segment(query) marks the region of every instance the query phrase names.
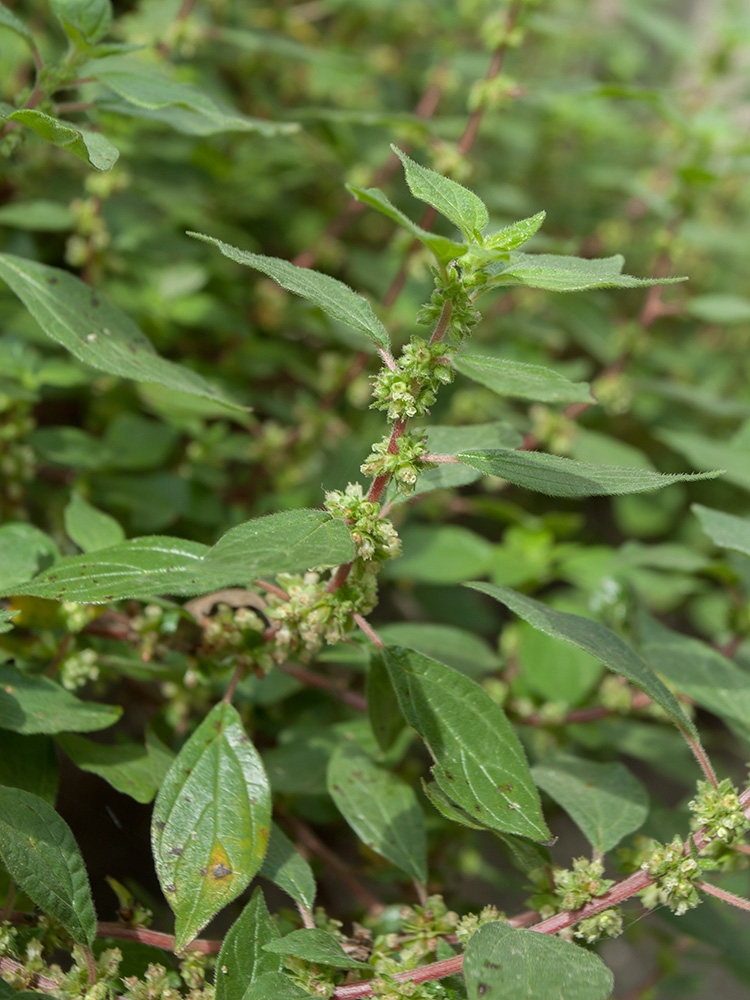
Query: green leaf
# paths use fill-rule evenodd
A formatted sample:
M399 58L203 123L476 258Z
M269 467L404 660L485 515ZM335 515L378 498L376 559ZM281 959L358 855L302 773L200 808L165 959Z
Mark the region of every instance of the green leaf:
M640 828L648 816L649 804L648 794L642 784L621 763L598 763L564 754L560 754L543 760L531 769L535 782L566 811L586 836L596 855L601 856L614 847L628 834Z
M20 522L6 524L0 527L0 591L5 594L10 594L16 585L24 583L41 570L45 569L59 557L59 551L52 539L37 528L26 523Z
M4 3L0 3L0 28L4 27L12 31L21 37L34 49L36 49L36 44L32 35L28 28Z
M386 645L397 645L419 651L471 677L480 677L499 670L501 663L500 658L484 639L472 632L455 626L438 623L399 622L378 627L378 634Z
M412 788L399 778L375 764L367 754L354 744L347 742L340 744L331 756L328 767L328 790L337 808L361 840L375 852L388 860L412 879L424 885L427 879L426 838L423 813Z
M487 268L494 287L519 285L561 292L610 287L624 288L643 287L658 284L667 284L685 281L684 277L652 279L643 279L621 274L624 260L620 254L608 258L590 259L568 256L541 254L528 254L514 250L510 255L510 260Z
M501 922L492 922L482 926L471 938L467 946L463 967L468 1000L605 1000L610 996L613 985L612 973L595 954L557 937L538 933L532 930L518 929Z
M379 188L371 188L365 189L352 185L346 185L351 194L358 200L373 207L405 229L430 250L441 264L445 264L465 253L466 249L465 245L427 231L415 223L391 203L385 194Z
M590 393L590 388L587 383L574 383L552 370L542 366L498 358L461 354L453 360L454 368L474 381L487 387L499 395L546 402L570 403L575 402L595 402Z
M217 400L227 405L238 407L230 398L207 382L197 373L160 357L140 330L127 315L69 272L7 254L0 254L0 276L21 300L48 336L68 349L74 356L98 370L143 382L155 382L170 388Z
M578 615L560 611L515 591L489 583L477 582L465 585L486 594L505 605L514 613L542 632L573 644L585 650L601 661L611 670L625 677L651 697L663 709L682 731L686 731L695 741L699 741L698 732L692 720L686 716L674 695L655 674L649 665L606 626Z
M180 751L160 788L153 811L152 844L158 878L167 899L176 916L175 951L182 951L211 918L245 889L263 861L269 836L271 808L270 788L259 756L244 731L240 717L233 707L222 702L215 706Z
M10 611L0 608L0 634L6 633L12 630L14 624L13 620L18 613L18 611Z
M750 557L750 519L742 518L706 507L699 504L692 504L691 509L698 518L704 531L717 546L738 551Z
M112 8L110 0L51 0L51 7L68 34L71 28L88 44L94 44L108 32L112 19Z
M216 991L216 1000L244 1000L249 986L265 973L279 972L281 967L280 958L264 950L264 945L279 938L280 934L269 914L260 888L256 888L250 901L226 934L217 960L215 977Z
M663 474L642 468L595 465L541 452L500 450L477 450L458 453L458 460L482 472L500 477L516 485L552 496L569 498L586 496L631 494L655 490L678 482L717 478L722 470L701 473Z
M422 581L432 584L448 584L465 580L488 573L492 561L493 547L485 538L467 528L456 525L427 526L417 524L403 532L404 556L389 564L387 574L390 578Z
M378 745L383 753L388 751L404 728L404 721L398 709L398 702L386 668L380 655L371 658L366 680L366 694L368 719Z
M125 539L124 531L114 518L96 508L78 494L74 494L63 511L66 534L85 552L90 552L116 545Z
M462 809L451 801L440 788L436 782L427 782L421 778L421 783L424 794L437 811L446 819L472 829L479 830L491 829L480 822L477 822Z
M546 217L546 212L541 211L533 216L515 222L487 236L484 243L485 247L496 253L512 251L526 242L535 234L542 225Z
M680 692L689 696L702 707L723 719L746 739L750 739L750 675L729 659L699 640L679 634L644 615L638 621L643 640L642 653L653 667Z
M531 691L544 699L570 709L581 702L600 681L603 670L600 660L582 649L571 644L561 644L556 638L539 631L523 621L518 626L517 636L519 641L518 658L525 682ZM564 607L560 610L573 611L579 609L571 607Z
M42 733L51 734L62 732L88 732L107 728L116 722L122 713L121 707L97 704L81 701L47 677L32 677L9 665L0 665L0 728L24 734Z
M712 293L690 297L687 301L685 307L687 313L709 323L723 324L734 324L747 323L750 319L750 300L737 295L717 293Z
M342 282L328 275L306 268L296 266L285 260L247 252L229 245L215 238L194 232L187 232L190 236L216 246L222 254L232 260L260 271L270 277L286 289L314 303L335 319L365 334L381 351L390 352L388 333L373 311L368 301Z
M63 203L44 199L33 199L35 200L13 202L0 207L0 224L28 231L66 231L76 228L76 218L69 206ZM4 9L0 5L0 13Z
M352 560L354 551L350 533L344 522L321 511L299 510L270 515L231 528L212 548L191 541L154 535L131 540L91 554L64 558L30 582L15 589L15 593L64 600L98 603L124 598L146 598L161 594L190 595L205 593L234 585L246 585L267 574L304 571L313 566L332 566Z
M258 873L286 892L289 896L308 910L312 911L316 893L316 883L311 868L277 824L272 823L271 832L266 854Z
M414 197L430 205L447 218L470 240L477 239L488 223L489 219L486 207L480 198L468 189L436 172L417 163L395 146L390 147L403 163L407 184Z
M656 432L656 437L675 451L684 456L696 467L706 469L720 467L725 470L725 480L750 491L750 467L747 445L730 440L718 440L687 431L662 430Z
M298 132L299 125L292 122L276 122L246 116L231 108L222 107L208 94L194 86L171 79L152 65L120 55L109 55L102 58L92 59L81 68L81 75L93 77L121 97L127 104L117 104L116 111L162 122L181 132L194 135L209 135L224 132L258 133L267 137Z
M0 729L0 785L22 789L40 797L54 807L59 781L58 761L53 741L46 735L24 735L5 729Z
M243 996L243 1000L308 1000L312 995L308 993L295 981L285 974L280 972L269 972L263 974L254 982L248 986ZM319 994L316 1000L320 1000Z
M8 873L21 890L41 909L59 921L79 944L92 945L96 932L96 917L83 859L68 825L45 800L29 792L16 788L0 787L0 854Z
M95 742L78 735L66 734L57 736L58 744L75 765L83 770L97 775L106 781L114 788L141 803L148 803L152 801L159 785L149 756L145 747L134 743L108 745Z
M371 966L355 959L346 954L341 945L332 935L321 929L312 929L304 928L292 932L277 940L271 941L264 946L264 950L280 955L289 955L310 962L340 969L362 969L373 971Z
M56 146L67 150L99 170L106 171L111 169L119 158L119 151L100 133L80 128L35 109L19 109L0 117L21 123L35 132L44 140Z
M435 762L432 772L441 790L472 817L493 830L514 833L539 841L547 841L550 835L542 816L539 799L522 746L502 709L477 683L447 666L418 652L394 647L385 649L383 657L405 718L424 740Z

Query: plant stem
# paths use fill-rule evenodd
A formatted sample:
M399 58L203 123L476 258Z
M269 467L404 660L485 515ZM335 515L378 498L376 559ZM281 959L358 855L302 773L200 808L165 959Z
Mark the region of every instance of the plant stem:
M740 909L750 911L750 900L713 885L704 881L695 882L696 887L709 894Z
M362 695L342 688L333 680L308 670L296 664L288 663L280 665L279 669L309 687L327 691L335 695L339 700L358 711L367 712L367 701Z
M352 612L352 618L368 638L380 649L384 649L384 643L376 633L372 627L362 615L356 612Z
M240 660L237 665L223 697L222 702L228 705L232 703L231 702L237 686L245 670L245 664Z

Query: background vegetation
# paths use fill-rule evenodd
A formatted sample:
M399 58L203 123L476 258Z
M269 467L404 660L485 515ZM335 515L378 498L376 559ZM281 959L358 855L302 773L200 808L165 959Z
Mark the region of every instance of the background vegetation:
M489 833L449 821L418 792L429 851L428 892L463 917L492 903L508 915L564 911L551 869L608 852L606 875L614 880L642 860L643 839L686 837L698 770L682 738L648 697L603 669L600 659L535 629L463 582L487 579L606 625L639 649L693 713L718 774L745 788L750 692L750 299L746 295L749 10L743 2L618 0L491 3L480 0L314 0L260 4L147 0L107 3L7 2L0 9L1 106L0 252L72 272L131 318L162 356L207 379L213 390L179 392L179 377L141 381L51 340L9 286L0 285L0 584L9 596L56 559L131 537L159 534L211 545L233 526L270 512L322 507L324 492L367 481L358 469L384 431L384 414L369 407L378 359L346 325L185 235L189 230L334 275L368 297L399 347L416 331L415 315L432 290L431 255L393 222L351 198L345 186L380 187L400 210L420 218L390 143L482 195L495 228L547 211L530 249L591 258L623 253L631 275L687 275L687 283L562 295L518 286L492 299L471 341L474 353L552 368L571 382L591 384L596 406L574 392L497 391L460 374L432 406L428 423L445 428L493 424L505 447L535 449L585 462L673 473L724 469L724 476L621 497L553 498L470 472L408 503L389 496L404 555L385 565L371 625L381 638L449 662L503 705L532 763L555 844L530 859ZM95 952L117 945L124 954L119 970L101 958L102 988L140 998L209 990L195 951L181 969L160 935L174 930L149 849L150 804L175 754L228 689L250 626L224 591L218 599L123 601L94 605L11 595L0 647L0 669L47 678L93 707L122 706L117 725L78 730L17 724L0 703L0 781L54 803L81 847L100 923ZM315 875L320 928L343 934L348 955L374 935L401 934L415 967L454 953L456 922L410 883L411 872L341 819L328 768L337 746L353 745L416 788L429 769L428 753L403 732L382 752L364 713L370 643L356 630L349 639L238 682L234 702L272 782L275 820L311 864L295 868L297 904L311 912L308 880ZM746 990L750 976L745 915L711 900L677 917L661 899L651 915L631 902L620 939L596 947L617 972L615 997L712 996L719 966ZM15 988L75 994L91 988L84 954L64 982L48 963L70 964L70 925L23 923L38 901L0 872L7 917L3 974ZM624 834L604 836L588 800L581 820L559 780L570 758L611 768L597 775L611 797L639 807ZM300 925L279 871L260 883L282 934ZM298 991L341 989L343 978L299 958L286 960ZM741 848L712 877L726 892L749 895ZM248 889L204 933L219 942L251 896ZM464 995L456 977L414 995ZM422 225L452 239L456 229L429 211ZM240 1000L245 982L234 970L227 998ZM428 438L431 452L451 450L450 439ZM378 938L380 950L398 961L394 940Z

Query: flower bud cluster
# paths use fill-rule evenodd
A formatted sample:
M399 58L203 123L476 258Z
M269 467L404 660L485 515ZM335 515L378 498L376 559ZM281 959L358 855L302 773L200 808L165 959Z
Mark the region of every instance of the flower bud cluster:
M750 828L750 822L745 814L737 792L729 778L724 778L716 788L707 781L699 781L697 795L687 804L693 814L691 829L696 830L704 826L707 839L725 844L733 842Z
M613 884L612 880L602 878L603 872L603 863L597 859L590 861L582 856L573 860L573 869L556 869L553 873L556 892L563 910L576 910L594 898L604 895Z
M248 607L233 608L221 602L204 625L202 651L220 666L224 666L227 657L234 663L243 662L247 668L251 666L261 673L267 673L271 670L274 660L263 640L266 623L255 611Z
M266 615L271 624L278 627L273 644L269 644L271 657L280 663L294 653L306 659L317 653L323 644L336 644L353 628L352 613L367 615L377 604L377 563L357 560L353 565L346 583L333 592L326 591L327 581L321 579L320 573L313 571L302 574L278 574L278 583L287 593L288 599L269 594Z
M434 268L435 287L429 303L422 306L417 315L417 321L423 325L433 326L439 321L446 303L450 302L452 307L446 332L450 340L459 345L469 336L481 317L472 302L469 289L476 281L471 273L456 262L447 265L444 275Z
M87 648L68 654L60 664L59 675L63 687L70 691L73 691L99 678L99 668L97 664L97 652L93 649Z
M435 466L431 463L425 462L422 458L426 450L426 441L423 432L406 432L397 441L398 450L395 454L389 452L390 436L388 435L373 445L373 450L361 467L362 474L372 477L391 474L400 493L408 495L412 492L419 473Z
M429 412L429 407L434 403L441 385L450 383L455 375L447 355L456 349L439 342L432 344L415 335L404 348L395 371L384 367L373 379L373 408L387 411L388 419L392 421L423 415Z
M588 944L592 944L604 937L616 938L623 932L622 911L617 907L611 907L581 921L574 929L573 936L584 941Z
M646 871L656 879L655 883L647 887L641 895L644 905L650 909L661 903L667 905L677 916L699 905L700 899L694 883L701 875L702 867L698 859L690 855L685 855L682 841L678 835L668 844L656 844L650 856L641 865L642 870Z
M333 516L345 519L350 527L358 558L368 561L384 562L401 554L401 544L397 533L390 520L380 517L380 504L366 499L361 485L349 483L344 491L330 491L325 494L325 507Z
M73 633L78 633L88 624L101 613L101 609L94 605L81 604L70 601L64 601L60 606L60 617L67 631Z
M460 944L465 946L477 930L486 923L500 921L505 919L504 915L493 905L486 905L477 915L476 913L468 914L462 917L456 929L456 936Z

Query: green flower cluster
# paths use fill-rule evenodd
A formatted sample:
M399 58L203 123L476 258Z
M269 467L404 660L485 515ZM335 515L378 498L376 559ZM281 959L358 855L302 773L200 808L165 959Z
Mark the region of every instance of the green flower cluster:
M560 900L561 909L570 911L578 909L593 898L604 895L613 884L612 880L602 878L604 868L602 862L597 859L590 861L582 856L573 860L573 869L557 869L552 872L557 896Z
M694 882L700 877L703 867L696 857L684 854L683 842L678 835L668 844L656 844L650 856L641 865L642 870L646 871L657 880L640 894L646 908L652 909L660 903L667 905L677 916L699 905L700 899Z
M319 572L311 571L304 574L278 574L278 583L287 593L288 599L269 594L266 618L278 629L273 642L268 644L270 654L276 662L282 662L293 654L306 658L316 654L324 644L336 644L353 628L352 613L367 615L377 604L377 563L357 560L353 565L346 583L333 592L327 591L327 580L322 580Z
M581 921L574 929L573 936L592 945L603 937L615 938L621 934L623 930L622 913L618 907L611 907Z
M486 905L478 914L472 913L468 914L461 918L460 922L456 929L456 935L459 942L465 946L477 930L482 926L487 923L500 921L505 919L503 914L493 905Z
M446 332L450 340L459 345L469 336L481 317L480 313L474 308L469 289L473 277L468 281L468 272L454 261L446 268L444 274L434 268L435 287L429 303L422 306L417 315L417 321L422 325L434 326L439 320L448 301L451 305L451 311Z
M389 452L390 436L388 435L373 445L373 450L361 467L362 474L372 477L388 474L392 475L397 487L402 494L408 495L412 492L419 474L427 469L435 467L432 463L425 462L422 457L426 450L425 435L421 432L406 432L397 440L398 451L394 454Z
M426 414L434 403L441 385L448 384L453 380L454 372L450 364L448 354L455 352L455 348L440 342L430 344L423 338L414 335L410 342L405 346L394 370L384 367L373 379L373 408L386 410L389 421L401 420Z
M750 820L746 817L737 792L729 778L724 778L716 788L707 781L698 782L698 794L687 804L693 815L690 828L694 830L704 827L707 838L725 845L733 842L750 829Z
M361 485L349 483L344 491L330 491L325 494L325 508L335 517L343 518L348 523L356 549L358 558L367 561L383 562L401 555L401 544L397 532L390 521L380 517L380 504L366 499Z

